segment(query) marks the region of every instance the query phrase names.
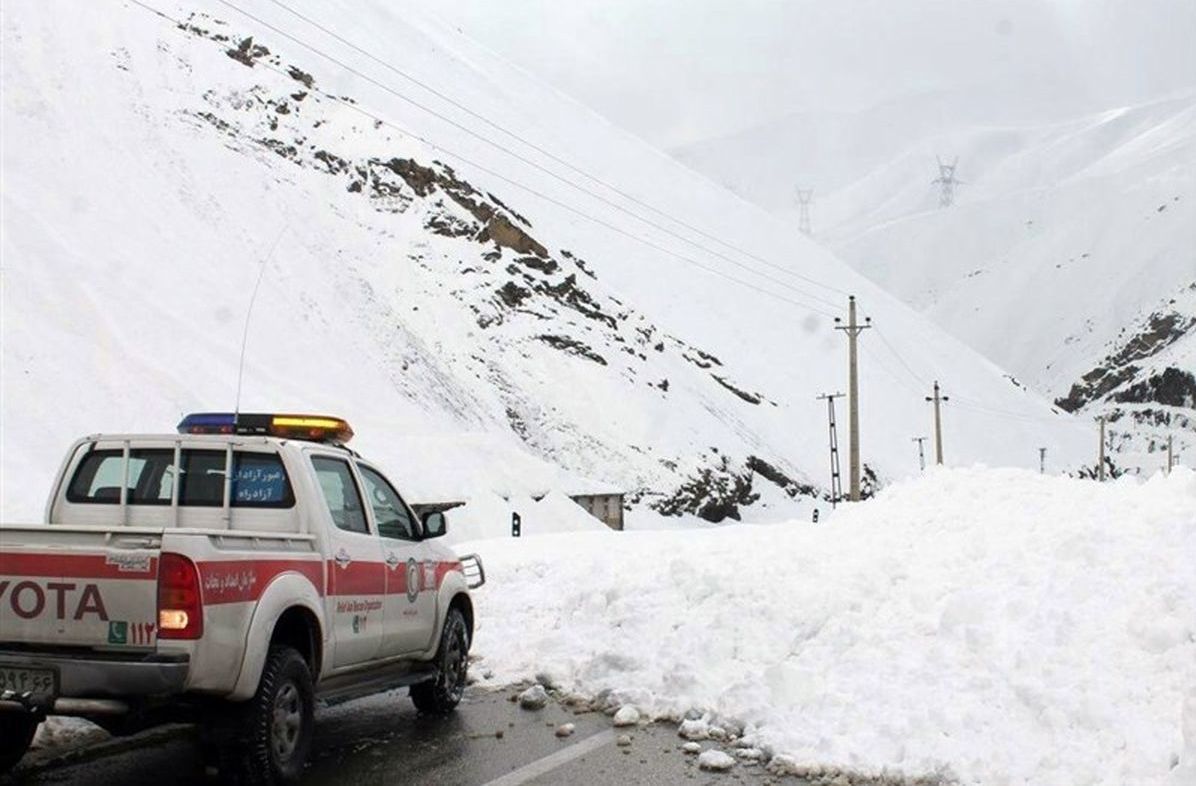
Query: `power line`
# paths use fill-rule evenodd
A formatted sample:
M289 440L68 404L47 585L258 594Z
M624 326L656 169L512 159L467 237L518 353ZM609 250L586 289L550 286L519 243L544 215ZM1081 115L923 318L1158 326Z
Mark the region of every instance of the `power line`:
M904 359L892 344L887 339L885 335L882 331L878 330L876 334L883 344L905 369L914 380L920 385L924 385L925 380L913 370L912 366L904 360Z
M1061 422L1058 418L1013 411L993 407L983 402L955 393L954 400L956 407L981 413L1005 417L1030 422L1046 422L1057 423ZM882 343L905 370L910 377L921 384L925 384L925 380L915 372L913 368L887 339L882 331L878 330L876 334ZM895 375L884 365L880 364L884 370L896 379Z
M274 5L390 71L487 125L570 170L608 189L631 202L671 221L707 239L780 271L839 294L846 295L846 291L801 274L725 241L721 238L670 214L638 198L606 180L583 169L480 113L424 81L406 72L340 35L327 27L278 0L268 0ZM509 154L519 157L516 153L464 127L454 123L459 129ZM225 0L217 0L224 5L277 31L274 27ZM404 96L399 96L448 123L454 122ZM291 39L310 49L310 45ZM534 166L538 165L519 158Z
M400 132L473 168L595 224L662 253L732 282L748 288L772 298L833 319L835 314L730 275L716 268L708 266L693 258L669 249L600 218L591 215L580 209L515 180L469 158L423 137L354 103L313 86L311 91L377 122L391 127ZM799 295L835 305L800 290L787 283L730 260L747 271L791 290ZM181 21L138 0L127 1L178 26L184 26ZM254 61L259 65L284 77L291 78L285 71L266 62ZM218 41L211 42L223 50L225 45Z
M510 149L382 82L360 71L334 56L226 0L216 0L221 4L379 88L491 147L512 156L517 160L582 193L661 232L750 272L792 289L796 292L834 308L839 307L836 303L788 284L750 267L720 252L711 249L671 229L642 216L612 200L567 178L535 161ZM746 256L752 257L769 267L834 292L847 293L842 290L776 264L719 240L723 244ZM296 13L295 14L327 34L389 68L389 65L325 28ZM655 208L648 207L680 225L687 226L684 222ZM464 161L463 157L450 153ZM596 178L583 172L586 177Z

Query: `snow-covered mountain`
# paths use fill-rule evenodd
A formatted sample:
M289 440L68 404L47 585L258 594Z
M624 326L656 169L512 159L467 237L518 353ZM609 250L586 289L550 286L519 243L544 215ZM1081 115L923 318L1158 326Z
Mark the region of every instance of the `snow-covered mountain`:
M1167 433L1173 433L1185 451L1196 446L1195 310L1191 294L1196 275L1196 92L1063 121L995 125L966 122L967 107L947 100L946 105L960 110L954 119L913 107L886 106L864 115L828 120L835 141L827 147L844 162L814 206L814 231L838 256L1030 385L1072 411L1110 416L1122 464L1157 468ZM679 156L718 178L738 161L753 161L760 134L780 135L776 127L709 144L719 151L705 168L702 148L680 151ZM782 170L739 190L796 225L797 210L779 196L808 183ZM949 209L939 209L937 157L959 161L956 201ZM799 155L816 157L825 126L813 121L805 133L814 141ZM851 152L873 151L872 159Z
M387 465L419 500L618 486L643 505L721 518L756 500L787 510L826 487L826 410L815 394L844 387L846 345L832 323L850 291L873 320L861 376L864 461L881 481L918 471L910 438L930 428L923 381L940 378L955 398L945 417L949 462L1033 465L1045 444L1057 469L1090 460L1086 428L1042 398L1010 382L1001 370L774 217L705 180L420 12L383 3L291 3L325 32L271 2L105 2L6 5L3 18L3 516L35 517L64 445L82 432L168 430L185 411L233 407L246 309L263 272L248 328L242 410L325 410L346 416L357 429L356 447ZM994 430L990 411L1013 415Z

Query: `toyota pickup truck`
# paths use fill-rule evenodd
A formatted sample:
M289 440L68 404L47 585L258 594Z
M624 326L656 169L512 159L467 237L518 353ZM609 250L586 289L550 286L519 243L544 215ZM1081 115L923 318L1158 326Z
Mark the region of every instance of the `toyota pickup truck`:
M342 419L307 415L200 413L185 417L174 434L94 435L78 440L67 453L48 501L44 524L0 524L0 772L17 764L47 714L85 717L120 735L170 720L199 723L205 756L226 782L291 783L300 775L310 747L315 706L405 686L420 712L451 713L462 696L475 619L470 591L485 582L481 561L475 555L460 557L439 540L447 525L439 511L418 517L377 467L345 446L354 432Z

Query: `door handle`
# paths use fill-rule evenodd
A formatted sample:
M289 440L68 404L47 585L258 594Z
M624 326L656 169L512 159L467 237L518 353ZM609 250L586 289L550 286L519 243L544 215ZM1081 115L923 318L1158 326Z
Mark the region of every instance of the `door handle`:
M385 563L392 569L396 568L399 565L400 561L399 557L392 552L388 552L385 559Z
M334 556L334 560L339 567L344 568L351 562L351 557L347 551L342 547Z

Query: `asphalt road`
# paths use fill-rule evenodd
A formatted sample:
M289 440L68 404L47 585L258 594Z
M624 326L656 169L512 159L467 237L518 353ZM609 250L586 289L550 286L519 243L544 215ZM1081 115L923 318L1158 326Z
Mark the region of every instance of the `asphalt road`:
M576 714L552 702L542 711L521 710L504 692L470 691L456 713L445 719L418 717L404 690L318 710L314 750L303 781L304 785L349 784L356 786L422 784L450 786L505 786L563 784L611 785L640 784L690 784L799 785L798 779L772 777L759 766L738 764L728 773L700 772L694 756L682 753L674 725L664 724L614 730L608 717L598 713ZM4 784L120 784L124 786L159 786L163 783L211 786L220 781L214 773L204 771L193 733L182 729L176 735L159 735L140 744L23 770L0 780ZM564 739L554 736L556 726L565 722L577 724L575 734ZM631 746L616 746L615 736L626 731L633 737Z

